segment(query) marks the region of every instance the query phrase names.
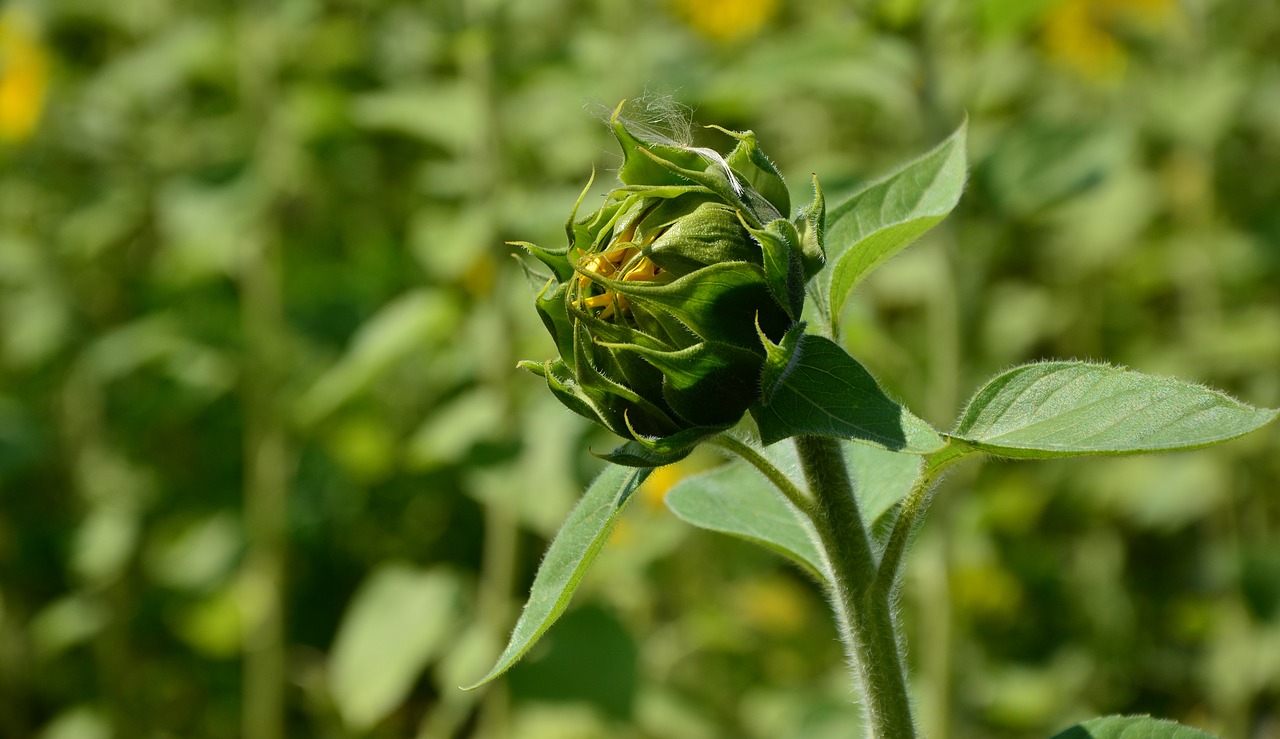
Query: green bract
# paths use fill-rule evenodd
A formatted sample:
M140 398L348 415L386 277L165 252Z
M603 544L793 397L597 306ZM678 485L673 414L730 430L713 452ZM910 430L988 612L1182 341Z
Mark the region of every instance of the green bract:
M524 361L520 365L544 377L553 393L572 410L639 444L615 451L614 460L645 466L679 459L702 438L733 425L761 395L761 376L766 356L765 339L776 345L801 317L806 281L824 265L821 236L824 207L819 189L813 204L788 221L789 194L780 174L758 148L754 134L721 130L738 141L729 154L682 144L624 120L616 111L609 123L625 154L617 186L599 210L578 220L576 205L567 225L568 246L557 250L519 243L553 271L535 302L561 356L542 363Z

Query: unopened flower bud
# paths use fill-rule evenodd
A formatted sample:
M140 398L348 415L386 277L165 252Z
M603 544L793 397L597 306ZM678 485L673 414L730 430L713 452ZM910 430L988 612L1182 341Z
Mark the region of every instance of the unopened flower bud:
M821 267L821 197L794 222L786 219L790 197L779 173L758 148L753 133L724 132L738 140L729 154L683 145L628 124L615 112L610 124L626 156L619 172L620 186L608 194L602 208L578 220L576 206L567 226L569 246L557 250L519 243L550 268L553 275L535 302L561 356L542 363L522 362L522 366L546 378L551 391L570 409L649 449L655 463L680 457L702 438L733 425L760 396L766 339L776 344L801 318L806 280Z

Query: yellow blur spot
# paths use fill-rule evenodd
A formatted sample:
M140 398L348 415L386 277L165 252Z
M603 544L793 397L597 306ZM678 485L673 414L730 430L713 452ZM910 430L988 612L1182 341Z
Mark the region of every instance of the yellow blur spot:
M774 576L740 583L735 587L732 598L735 608L749 625L761 632L778 636L790 636L801 632L807 625L809 613L808 596L798 584L784 577Z
M43 110L48 78L48 64L46 52L40 43L34 19L16 8L9 8L0 14L0 141L16 142L29 137L37 127Z
M491 254L486 252L476 257L461 276L461 284L470 296L478 299L492 295L496 272L495 261Z
M1042 44L1047 57L1085 76L1099 81L1118 77L1124 72L1129 54L1117 33L1124 28L1143 27L1148 30L1157 30L1171 24L1175 10L1174 0L1064 0L1046 16L1042 34Z
M1020 583L1007 571L995 565L987 564L954 568L950 574L950 585L953 601L957 609L979 620L1007 622L1015 618L1021 604L1023 595Z
M640 499L651 509L663 509L666 494L681 480L697 470L684 461L656 468L639 488Z
M613 530L610 534L607 544L612 547L624 547L628 546L635 541L636 535L633 524L624 518L620 518L617 522Z
M673 6L676 13L689 27L711 40L724 43L742 40L757 35L774 15L778 5L777 0L673 0Z

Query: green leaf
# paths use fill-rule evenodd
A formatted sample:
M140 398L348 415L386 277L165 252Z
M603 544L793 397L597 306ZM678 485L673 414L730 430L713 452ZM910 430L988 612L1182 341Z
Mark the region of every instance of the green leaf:
M823 559L814 543L812 526L764 477L744 462L736 460L709 472L684 479L671 489L664 498L667 506L678 518L698 527L735 536L762 545L792 560L823 582L827 581ZM778 445L778 450L791 450L791 458L795 457L792 445Z
M436 291L421 289L409 292L389 302L358 329L342 359L329 369L303 394L294 410L296 422L303 426L312 426L361 393L399 362L424 347L437 346L440 337L457 326L461 319L458 305Z
M1229 440L1253 431L1277 417L1277 410L1253 408L1217 391L1196 384L1138 373L1106 365L1075 362L1047 362L1020 366L995 377L971 399L957 426L954 435L989 453L1012 458L1047 458L1090 454L1113 455L1191 449Z
M962 124L947 140L925 155L853 195L847 200L827 211L825 241L828 269L818 277L827 288L833 324L838 322L842 307L851 290L874 269L907 246L943 219L957 204L966 181L966 124Z
M844 449L847 467L856 485L856 493L862 515L868 527L874 530L876 523L897 505L910 491L920 471L922 460L918 455L891 452L880 448L864 444L848 444Z
M685 429L665 437L647 437L637 433L634 428L629 428L635 438L617 447L609 453L594 455L616 464L631 467L657 467L675 463L688 456L698 444L708 436L723 430L726 427L694 427Z
M866 369L837 344L821 336L803 335L796 350L798 358L774 388L769 404L758 403L750 409L759 427L763 443L767 445L788 437L805 434L837 437L871 444L893 451L924 455L942 447L944 442L934 429L887 396Z
M812 526L800 512L758 472L742 460L735 460L712 471L682 480L667 493L665 501L669 509L685 522L708 530L731 535L759 544L791 559L811 574L825 581L823 558L814 542ZM844 450L847 468L854 482L861 513L871 528L908 494L919 471L921 460L917 455L895 453L864 444L847 444ZM800 463L794 444L780 443L758 451L783 474L799 469ZM807 489L804 481L791 474L792 481L801 490Z
M1171 721L1156 719L1146 716L1108 716L1089 720L1071 727L1055 736L1051 739L1214 739L1213 735L1203 731L1181 725Z
M594 480L551 543L535 577L529 598L514 629L508 644L488 674L466 689L477 688L500 676L524 655L563 613L573 594L606 541L631 494L650 473L650 469L615 466L608 467Z
M398 706L408 694L424 667L447 646L460 613L461 585L456 575L444 571L420 570L400 563L380 566L361 586L345 614L333 648L329 672L329 685L335 705L348 726L359 732L367 731Z

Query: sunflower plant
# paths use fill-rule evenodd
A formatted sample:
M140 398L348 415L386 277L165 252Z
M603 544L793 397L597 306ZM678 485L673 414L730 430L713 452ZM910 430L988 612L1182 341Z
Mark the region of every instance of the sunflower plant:
M508 644L479 686L495 679L521 658L559 617L635 491L654 468L679 461L700 444L712 445L732 459L728 464L679 483L665 498L674 514L694 525L750 539L790 558L824 586L849 660L868 736L897 739L917 736L903 653L904 640L894 609L905 554L942 472L961 460L987 457L1042 459L1087 455L1127 455L1200 448L1242 436L1275 419L1278 411L1251 407L1211 388L1098 363L1048 360L1012 368L991 379L973 395L951 432L935 429L890 397L840 342L840 314L853 288L873 270L942 220L958 202L966 179L965 126L924 155L829 208L815 177L811 203L794 209L785 182L752 133L720 130L732 144L721 150L684 144L626 119L621 105L608 122L624 153L617 184L594 213L579 215L586 190L566 223L566 243L550 247L518 242L545 270L534 304L558 352L552 359L522 362L570 410L603 426L623 439L552 541ZM1105 717L1069 728L1060 737L1197 737L1202 732L1146 717Z

